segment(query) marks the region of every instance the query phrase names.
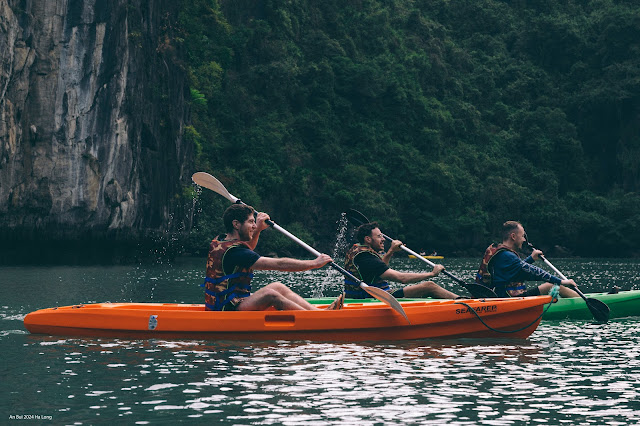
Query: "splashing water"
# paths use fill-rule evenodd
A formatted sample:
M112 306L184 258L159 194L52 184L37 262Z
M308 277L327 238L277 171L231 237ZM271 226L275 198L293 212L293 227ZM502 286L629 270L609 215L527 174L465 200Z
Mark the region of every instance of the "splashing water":
M346 252L349 247L349 242L347 236L347 231L349 223L346 216L346 213L342 213L340 219L336 222L338 227L337 230L336 241L332 255L334 258L338 256L343 256Z
M333 259L337 264L341 264L343 260L343 256L348 247L347 235L348 221L346 217L346 213L342 213L340 218L336 222L337 227L336 236L336 242L331 255ZM333 268L327 268L325 276L319 286L315 287L314 292L312 297L324 297L324 290L333 287L342 287L342 274Z

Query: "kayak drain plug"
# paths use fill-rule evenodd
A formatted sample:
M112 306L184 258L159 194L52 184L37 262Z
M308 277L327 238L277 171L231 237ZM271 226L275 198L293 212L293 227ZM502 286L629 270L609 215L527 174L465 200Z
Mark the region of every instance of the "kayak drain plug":
M149 318L148 329L151 330L155 330L157 326L157 319L158 315L151 315Z

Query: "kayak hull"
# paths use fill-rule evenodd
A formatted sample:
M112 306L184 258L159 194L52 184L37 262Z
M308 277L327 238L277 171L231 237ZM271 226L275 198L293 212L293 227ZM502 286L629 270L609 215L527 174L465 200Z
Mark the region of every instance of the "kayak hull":
M633 290L631 291L623 291L614 294L602 293L595 293L585 294L586 298L591 298L599 300L606 304L610 309L610 319L634 316L640 316L640 290ZM563 298L552 305L548 312L542 318L550 320L573 319L594 319L583 298Z
M427 300L402 303L411 324L385 304L353 304L336 311L281 311L217 312L205 311L203 305L143 303L102 303L43 309L28 314L23 321L25 326L32 334L142 338L179 338L217 340L305 340L328 341L389 341L434 338L526 338L538 327L545 304L550 302L550 296L541 296L530 298L470 300Z
M622 291L616 294L600 293L594 293L584 294L588 298L592 298L600 300L610 308L610 319L620 318L634 316L640 316L640 290L632 290L630 291ZM548 320L576 319L593 319L593 316L587 307L585 301L581 298L560 298L557 302L552 304L549 309L544 311L543 319ZM346 299L345 303L349 304L354 303L377 303L377 299ZM330 299L324 298L309 298L308 301L313 304L320 303L329 303ZM433 300L431 299L407 299L397 299L401 302L423 300Z

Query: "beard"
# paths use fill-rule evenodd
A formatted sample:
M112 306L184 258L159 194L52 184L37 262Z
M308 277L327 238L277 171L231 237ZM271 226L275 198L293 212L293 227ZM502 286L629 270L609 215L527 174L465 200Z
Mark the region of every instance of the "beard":
M371 246L374 250L378 252L384 250L384 244L382 244L382 245L375 242L371 244Z
M249 229L242 228L238 230L238 235L240 240L243 241L250 241L252 237L252 233L253 234Z

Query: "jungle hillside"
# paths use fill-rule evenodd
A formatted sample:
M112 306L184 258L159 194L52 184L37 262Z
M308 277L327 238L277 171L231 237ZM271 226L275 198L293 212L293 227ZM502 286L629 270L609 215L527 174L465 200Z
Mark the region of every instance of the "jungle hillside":
M427 1L193 0L183 3L177 24L180 36L170 42L183 51L191 98L190 122L185 135L196 149L195 169L215 175L230 191L310 244L328 252L335 241L337 223L343 211L353 207L381 224L384 232L402 240L414 250L436 250L447 255L480 255L489 243L497 240L496 231L505 220L521 220L532 242L544 250L562 246L570 256L640 256L640 78L640 10L635 1L557 1L437 0ZM197 197L194 225L187 247L204 249L215 233L224 231L219 217L229 202L213 192L186 186L185 195ZM293 251L291 243L274 232L264 232L261 242L262 251Z

